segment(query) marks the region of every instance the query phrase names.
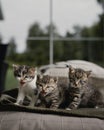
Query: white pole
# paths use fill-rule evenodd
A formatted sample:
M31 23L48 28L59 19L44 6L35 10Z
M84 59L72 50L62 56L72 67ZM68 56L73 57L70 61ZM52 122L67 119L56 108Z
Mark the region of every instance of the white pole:
M52 19L53 15L53 9L52 11L53 7L53 2L54 1L50 0L50 38L49 51L50 57L49 55L50 65L54 64L53 63L53 23Z

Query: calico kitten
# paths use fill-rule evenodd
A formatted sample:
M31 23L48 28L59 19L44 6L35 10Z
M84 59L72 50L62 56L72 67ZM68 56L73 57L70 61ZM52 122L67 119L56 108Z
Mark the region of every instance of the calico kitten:
M69 105L67 109L69 110L71 109L75 109L81 107L96 107L96 108L102 104L102 99L103 99L101 94L100 91L96 90L93 86L93 88L88 84L88 80L91 73L91 71L84 71L83 69L77 68L73 68L71 65L69 68L69 74L68 72L69 78Z
M19 88L17 100L15 104L19 104L22 105L25 97L27 96L30 100L31 100L29 105L31 106L35 106L34 105L38 97L38 93L36 84L37 76L37 72L36 68L30 67L26 65L17 65L13 64L13 69L14 75L19 82Z

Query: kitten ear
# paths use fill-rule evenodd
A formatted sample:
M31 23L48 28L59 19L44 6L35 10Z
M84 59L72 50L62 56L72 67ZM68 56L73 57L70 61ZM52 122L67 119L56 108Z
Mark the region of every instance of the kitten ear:
M34 67L30 67L29 70L29 71L31 74L35 74L35 70L36 71Z
M36 66L35 68L35 74L37 75L38 74L38 70Z
M13 69L16 70L18 69L19 65L13 64L12 65Z
M74 73L75 71L75 70L70 64L69 69L69 73Z
M32 67L28 70L34 72L35 72L35 68L33 67Z
M89 77L90 76L92 71L90 70L91 71L86 71L87 77Z
M52 83L57 83L58 82L58 78L54 77L55 78L51 78L50 81Z
M30 67L29 70L30 73L37 75L37 68L35 67Z
M43 78L43 75L37 75L37 80L39 80Z

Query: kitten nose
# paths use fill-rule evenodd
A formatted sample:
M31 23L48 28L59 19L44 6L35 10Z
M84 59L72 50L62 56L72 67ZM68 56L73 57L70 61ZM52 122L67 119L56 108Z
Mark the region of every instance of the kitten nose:
M20 83L24 83L24 80L22 79L21 78Z
M76 80L75 85L78 85L79 81L77 81Z
M20 84L22 85L25 84L24 80L20 80Z
M19 81L23 82L25 80L22 79Z

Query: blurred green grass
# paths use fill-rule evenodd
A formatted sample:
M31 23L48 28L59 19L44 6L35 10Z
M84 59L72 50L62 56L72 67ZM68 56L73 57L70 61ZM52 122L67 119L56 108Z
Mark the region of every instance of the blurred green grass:
M8 90L14 88L16 88L18 85L18 83L13 74L13 69L12 68L8 68L6 76L5 84L5 88L3 89Z

